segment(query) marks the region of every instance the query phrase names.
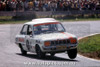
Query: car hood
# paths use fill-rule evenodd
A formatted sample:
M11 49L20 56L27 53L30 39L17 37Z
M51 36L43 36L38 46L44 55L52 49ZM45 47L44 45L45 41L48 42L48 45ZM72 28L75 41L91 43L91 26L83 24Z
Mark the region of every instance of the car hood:
M76 36L72 34L66 32L63 32L59 33L54 33L44 34L36 35L34 38L38 40L49 41L50 40L54 40L63 39L76 38Z

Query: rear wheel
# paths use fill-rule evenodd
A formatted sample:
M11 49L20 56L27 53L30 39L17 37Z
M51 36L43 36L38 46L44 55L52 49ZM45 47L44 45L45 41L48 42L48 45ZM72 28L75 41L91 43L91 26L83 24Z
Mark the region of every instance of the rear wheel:
M22 55L27 55L27 51L24 50L21 44L19 45Z
M37 45L36 47L36 51L38 58L44 58L45 57L45 53L41 51L40 47Z
M67 51L68 55L70 59L75 59L77 55L77 47L76 49L72 49Z

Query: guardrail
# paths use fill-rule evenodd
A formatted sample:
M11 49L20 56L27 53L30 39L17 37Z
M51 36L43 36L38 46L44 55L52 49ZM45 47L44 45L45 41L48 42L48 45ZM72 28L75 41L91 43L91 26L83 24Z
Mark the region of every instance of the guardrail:
M81 15L88 14L100 14L100 10L90 11L92 10L86 10L78 11L80 10L75 10L73 11L45 11L47 12L43 11L28 11L20 12L6 11L0 11L0 16L22 16L26 15L24 16L31 15L41 16L45 16L58 15L74 15L83 14Z

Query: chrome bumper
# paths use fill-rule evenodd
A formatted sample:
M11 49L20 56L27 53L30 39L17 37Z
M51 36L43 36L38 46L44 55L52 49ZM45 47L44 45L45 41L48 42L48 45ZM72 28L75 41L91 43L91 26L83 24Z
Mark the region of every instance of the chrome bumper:
M77 44L73 44L69 45L61 45L53 46L45 47L41 47L43 48L43 52L54 52L67 51L68 50L77 48Z

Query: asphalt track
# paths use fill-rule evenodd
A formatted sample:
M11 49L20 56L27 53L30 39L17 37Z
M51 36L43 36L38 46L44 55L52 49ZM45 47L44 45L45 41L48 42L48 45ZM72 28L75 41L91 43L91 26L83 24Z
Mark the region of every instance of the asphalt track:
M38 59L36 55L37 54L29 53L27 54L29 55L23 56L21 55L20 50L14 42L15 35L19 33L20 29L22 26L22 24L9 24L5 25L0 25L0 67L100 67L100 60L95 60L91 59L78 55L76 59L74 60L70 60L67 55L66 53L60 53L55 55L55 57L50 57L49 54L46 58L45 56L45 59ZM67 31L71 33L76 35L78 38L92 34L96 33L100 33L100 21L79 21L77 22L63 22L63 24Z

